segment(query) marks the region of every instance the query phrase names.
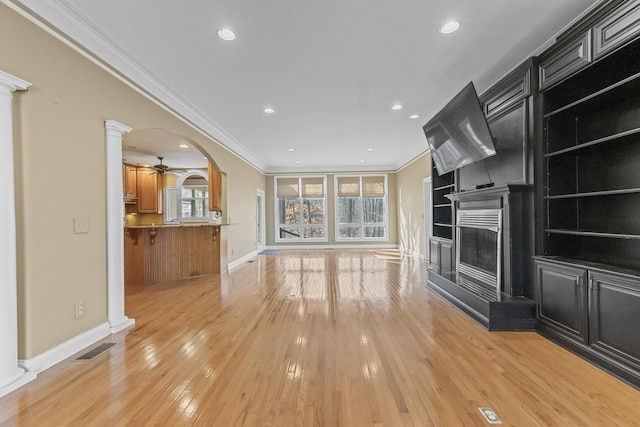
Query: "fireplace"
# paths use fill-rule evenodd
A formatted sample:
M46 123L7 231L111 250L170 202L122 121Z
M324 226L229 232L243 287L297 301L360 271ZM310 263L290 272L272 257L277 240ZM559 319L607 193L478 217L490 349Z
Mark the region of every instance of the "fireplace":
M489 301L495 301L500 299L502 270L502 252L501 248L502 236L502 209L467 209L457 211L456 256L457 284Z

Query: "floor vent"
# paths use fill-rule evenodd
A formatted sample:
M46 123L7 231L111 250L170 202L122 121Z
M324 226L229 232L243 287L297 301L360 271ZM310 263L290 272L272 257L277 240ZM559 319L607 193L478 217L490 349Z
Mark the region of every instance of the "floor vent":
M105 343L98 346L92 350L77 358L76 360L88 360L92 359L110 348L116 344L114 343Z

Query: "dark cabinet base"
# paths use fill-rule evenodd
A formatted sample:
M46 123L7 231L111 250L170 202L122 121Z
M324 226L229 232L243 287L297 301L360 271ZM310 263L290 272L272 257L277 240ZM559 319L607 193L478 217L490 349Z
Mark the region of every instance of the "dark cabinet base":
M606 265L591 262L554 258L535 257L538 317L537 329L540 334L577 354L634 386L640 387L640 337L637 326L640 321L640 278L633 273L608 270Z
M428 283L429 287L473 319L489 331L534 331L536 326L535 313L535 301L523 297L515 297L502 294L500 301L488 301L447 279L430 271Z

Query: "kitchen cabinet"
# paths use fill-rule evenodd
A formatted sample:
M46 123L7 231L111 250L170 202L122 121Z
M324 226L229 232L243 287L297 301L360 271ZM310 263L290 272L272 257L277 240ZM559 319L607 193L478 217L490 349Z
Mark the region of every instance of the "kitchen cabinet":
M222 175L210 162L208 165L208 175L209 197L209 210L211 211L222 212Z
M137 213L155 213L159 214L163 213L163 205L162 192L163 188L162 183L162 176L156 172L154 168L144 167L138 167L136 172L137 188Z
M123 194L125 203L136 203L137 199L137 167L127 164L123 164Z

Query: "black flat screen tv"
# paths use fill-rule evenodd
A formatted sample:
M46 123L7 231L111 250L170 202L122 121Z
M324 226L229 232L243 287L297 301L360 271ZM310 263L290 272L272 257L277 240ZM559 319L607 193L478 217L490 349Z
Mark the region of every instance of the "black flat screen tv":
M474 85L471 81L467 86L454 97L446 106L424 125L423 129L431 151L431 155L439 175L441 175L496 154L492 136L485 116L482 110Z

